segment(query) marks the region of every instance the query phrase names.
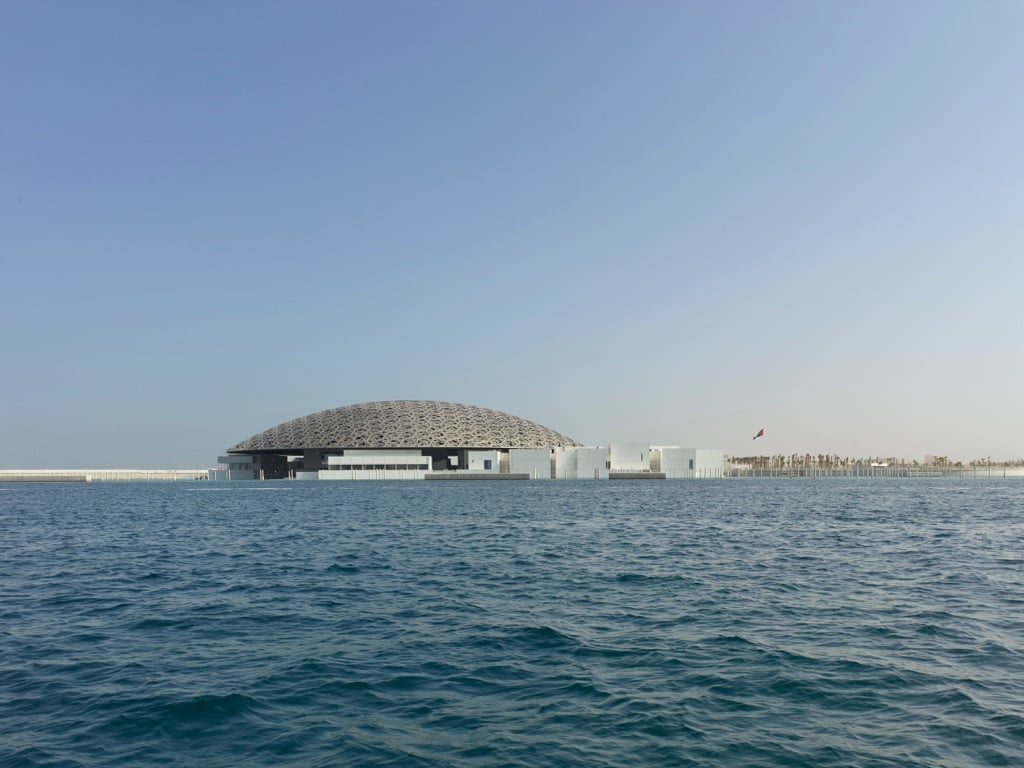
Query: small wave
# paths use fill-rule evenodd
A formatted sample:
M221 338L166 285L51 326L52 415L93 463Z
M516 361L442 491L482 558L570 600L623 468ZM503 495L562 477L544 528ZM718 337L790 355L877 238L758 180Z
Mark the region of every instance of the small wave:
M167 705L165 709L166 714L173 720L179 722L208 722L228 719L240 715L254 712L262 708L261 702L247 695L236 693L222 695L202 695L183 701Z
M616 580L620 583L629 583L638 582L657 581L662 580L661 578L637 573L621 573L617 575Z
M526 649L543 650L573 650L580 647L581 643L570 635L547 625L537 625L539 626L521 627L510 633L511 638L523 644Z
M361 572L361 570L358 566L350 565L344 565L336 563L324 569L328 572L347 574L355 574Z
M69 636L69 641L76 644L81 643L97 643L109 640L110 636L104 633L92 632L83 632Z
M61 768L75 768L88 765L88 763L70 759L65 757L59 760L55 760L54 752L32 746L14 750L9 752L4 747L0 747L0 765L9 766L23 766L27 768L34 766L61 766Z
M965 639L964 633L954 628L926 622L914 627L914 632L918 635L926 637L947 640L961 640Z
M387 691L410 692L432 687L435 681L433 677L425 675L415 674L401 674L377 683L376 688L382 691Z
M737 647L759 648L758 644L739 635L717 635L705 639L704 642L714 645L718 645L730 647Z
M137 622L130 627L134 630L148 630L172 628L182 627L186 628L192 626L192 622L180 619L147 618Z

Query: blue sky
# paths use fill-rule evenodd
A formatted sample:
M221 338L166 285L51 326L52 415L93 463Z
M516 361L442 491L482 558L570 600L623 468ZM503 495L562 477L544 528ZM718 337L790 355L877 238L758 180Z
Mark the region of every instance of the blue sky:
M509 411L593 444L627 438L748 452L1012 458L1024 457L1022 319L1024 187L1024 4L1016 2L516 2L277 2L145 3L8 2L0 12L0 318L0 467L203 467L234 442L282 421L321 409L377 399L448 399Z

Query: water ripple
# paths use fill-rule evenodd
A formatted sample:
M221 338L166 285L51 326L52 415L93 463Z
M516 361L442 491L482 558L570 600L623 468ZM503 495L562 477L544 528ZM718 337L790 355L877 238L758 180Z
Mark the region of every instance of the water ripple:
M202 488L186 483L20 487L0 502L0 766L190 765L535 766L957 766L1020 765L1024 751L1024 484L1007 481L764 481L737 482L593 483L257 484Z

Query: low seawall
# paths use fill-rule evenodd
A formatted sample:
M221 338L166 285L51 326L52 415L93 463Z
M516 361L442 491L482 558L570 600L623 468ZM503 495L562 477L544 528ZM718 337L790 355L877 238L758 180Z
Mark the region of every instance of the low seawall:
M0 473L0 482L14 482L18 483L29 482L35 483L54 482L87 482L88 478L83 474L62 473L42 474L38 474L29 472L23 473L9 472Z
M0 482L96 482L206 480L209 472L204 469L187 470L105 469L74 469L72 470L0 470Z
M529 480L531 476L527 473L502 473L486 472L476 473L463 471L459 472L433 472L425 475L425 479L432 480Z

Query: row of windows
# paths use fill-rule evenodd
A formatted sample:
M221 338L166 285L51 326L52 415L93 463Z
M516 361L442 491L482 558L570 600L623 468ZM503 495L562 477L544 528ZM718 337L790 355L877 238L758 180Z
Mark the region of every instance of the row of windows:
M417 465L413 464L389 464L385 465L379 464L344 464L340 465L331 465L329 469L346 470L426 470L430 467L426 464Z

